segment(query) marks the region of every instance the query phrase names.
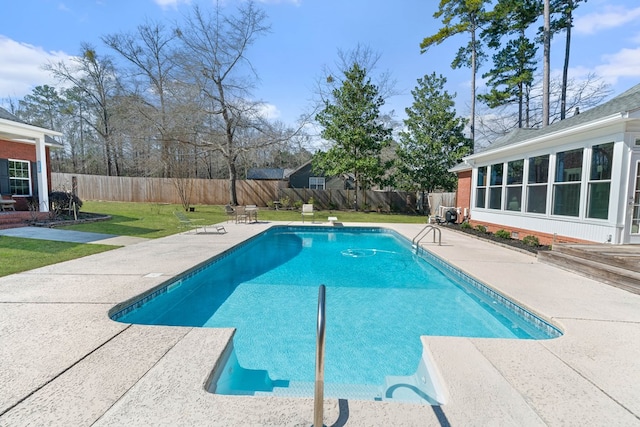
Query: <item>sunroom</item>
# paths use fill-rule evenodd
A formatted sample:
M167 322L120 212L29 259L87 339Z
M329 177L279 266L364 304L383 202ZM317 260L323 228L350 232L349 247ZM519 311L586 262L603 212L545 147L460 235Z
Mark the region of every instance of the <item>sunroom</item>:
M495 142L486 150L463 159L472 168L471 191L471 218L473 222L511 231L515 234L534 234L547 241L599 242L640 244L640 84L606 103L583 113L541 129L520 129Z

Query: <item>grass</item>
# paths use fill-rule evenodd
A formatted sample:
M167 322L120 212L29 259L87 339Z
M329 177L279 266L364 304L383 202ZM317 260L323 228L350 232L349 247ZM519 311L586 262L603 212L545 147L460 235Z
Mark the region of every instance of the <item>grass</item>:
M0 236L0 258L2 261L0 264L0 277L41 267L94 254L110 250L116 248L113 246L90 244L83 244L33 239L18 238L6 236Z
M111 215L111 220L71 225L59 228L82 231L148 238L158 238L185 231L179 227L179 223L173 212L182 209L181 205L168 205L164 204L85 201L81 211ZM0 239L0 277L101 252L115 248L114 246L70 243L8 237L3 235ZM394 214L335 211L316 211L315 221L324 222L330 216L336 216L340 222L409 223L426 223L425 216ZM189 219L201 219L203 224L212 224L226 221L227 217L223 206L197 205L194 212L185 213ZM259 211L259 221L296 221L301 222L302 218L298 210L271 210L264 208Z

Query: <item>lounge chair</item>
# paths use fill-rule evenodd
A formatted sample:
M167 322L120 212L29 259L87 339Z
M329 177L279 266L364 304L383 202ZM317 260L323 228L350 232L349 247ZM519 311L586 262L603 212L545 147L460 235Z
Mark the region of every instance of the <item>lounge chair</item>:
M181 212L175 211L174 214L178 218L181 228L185 228L194 229L197 234L203 233L207 233L206 226L195 223L204 219L192 219L188 218L185 214ZM217 234L222 234L226 233L226 229L221 225L214 225L209 227L215 228ZM200 228L203 231L199 231Z
M302 207L302 213L301 211L302 217L302 221L304 224L305 216L311 216L312 218L312 222L314 221L315 213L314 214L313 204L303 204Z

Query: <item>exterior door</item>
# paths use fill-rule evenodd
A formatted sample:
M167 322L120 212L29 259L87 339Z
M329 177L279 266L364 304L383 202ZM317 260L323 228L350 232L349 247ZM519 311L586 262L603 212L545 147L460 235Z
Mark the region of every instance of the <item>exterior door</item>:
M632 158L632 165L631 169L632 175L632 181L630 187L631 192L629 195L628 212L628 216L630 224L629 229L629 243L634 244L640 244L640 153L635 153Z

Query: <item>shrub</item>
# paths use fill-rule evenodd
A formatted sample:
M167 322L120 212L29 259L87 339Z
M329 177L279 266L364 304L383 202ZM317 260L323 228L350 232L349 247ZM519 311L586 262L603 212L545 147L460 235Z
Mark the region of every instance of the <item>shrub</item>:
M487 232L487 228L485 226L481 225L477 225L476 228L479 231L483 233L486 233Z
M302 200L296 200L295 202L294 200L293 207L296 209L301 209L301 208L303 204Z
M497 237L504 239L511 239L511 234L510 232L503 229L499 229L501 230L498 230L493 234Z
M471 229L473 228L470 223L465 221L466 222L461 223L460 228L463 229Z
M315 202L313 197L310 197L307 202L307 204L314 204L314 202Z
M287 196L280 198L280 203L282 208L284 209L288 209L290 205L290 200L288 196Z
M526 235L528 236L523 237L522 242L527 245L532 246L538 246L540 245L539 240L536 236L530 235Z
M70 215L74 214L74 208L76 216L82 206L82 202L78 196L70 192L56 191L49 193L49 200L51 212L55 213L56 216L63 213L67 213Z

